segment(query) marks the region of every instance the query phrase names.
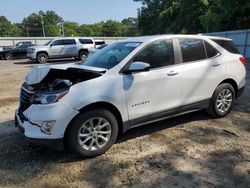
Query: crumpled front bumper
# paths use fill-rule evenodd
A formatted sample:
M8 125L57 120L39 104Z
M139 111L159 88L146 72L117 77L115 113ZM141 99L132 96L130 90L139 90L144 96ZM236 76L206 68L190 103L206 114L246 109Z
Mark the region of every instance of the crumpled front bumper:
M15 122L16 126L22 131L27 139L39 144L45 145L52 148L59 150L63 150L63 140L65 131L70 122L79 112L64 103L58 102L58 103L46 105L31 105L28 109L23 112L16 110L15 115ZM45 133L40 129L43 123L50 121L55 121L52 129L50 134Z

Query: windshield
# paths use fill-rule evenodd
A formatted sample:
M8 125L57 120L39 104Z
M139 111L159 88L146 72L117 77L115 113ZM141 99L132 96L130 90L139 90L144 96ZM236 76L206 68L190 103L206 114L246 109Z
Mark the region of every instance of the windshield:
M118 42L108 46L101 50L96 53L84 62L84 65L101 68L110 69L117 65L136 48L142 43L136 42Z
M52 41L53 40L49 40L48 42L43 45L45 46L49 45Z

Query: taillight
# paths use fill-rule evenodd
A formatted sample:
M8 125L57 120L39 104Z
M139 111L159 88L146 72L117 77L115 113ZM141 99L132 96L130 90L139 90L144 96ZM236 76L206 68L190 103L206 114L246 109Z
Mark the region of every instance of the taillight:
M240 60L243 65L246 65L247 62L245 57L240 57Z

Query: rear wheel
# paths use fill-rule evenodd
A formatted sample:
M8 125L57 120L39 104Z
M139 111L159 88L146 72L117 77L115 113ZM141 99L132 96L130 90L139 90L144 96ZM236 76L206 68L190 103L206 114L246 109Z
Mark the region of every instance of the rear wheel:
M39 53L37 56L37 62L42 63L47 63L48 61L48 55L45 53Z
M118 124L116 119L114 115L110 111L103 109L95 109L90 111L80 114L72 123L70 127L68 128L67 133L66 139L68 148L74 152L84 157L92 157L100 155L104 153L113 145L116 140L118 133Z
M8 60L12 60L13 58L13 54L9 53L6 53L5 55L5 59Z
M219 85L216 89L211 100L210 105L208 111L209 114L216 118L223 117L230 113L231 109L232 110L235 99L235 91L231 84L226 83L222 83L224 84Z

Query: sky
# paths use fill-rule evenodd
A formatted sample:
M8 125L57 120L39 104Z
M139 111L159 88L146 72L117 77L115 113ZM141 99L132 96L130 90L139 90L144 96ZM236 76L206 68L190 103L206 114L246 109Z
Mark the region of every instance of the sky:
M135 2L132 0L5 0L1 2L0 9L0 16L4 16L12 22L15 23L22 22L23 18L28 16L32 13L41 10L45 11L49 10L53 10L66 21L73 21L77 22L81 24L90 24L111 19L120 21L125 18L130 17L137 17L137 9L141 7L141 3Z

